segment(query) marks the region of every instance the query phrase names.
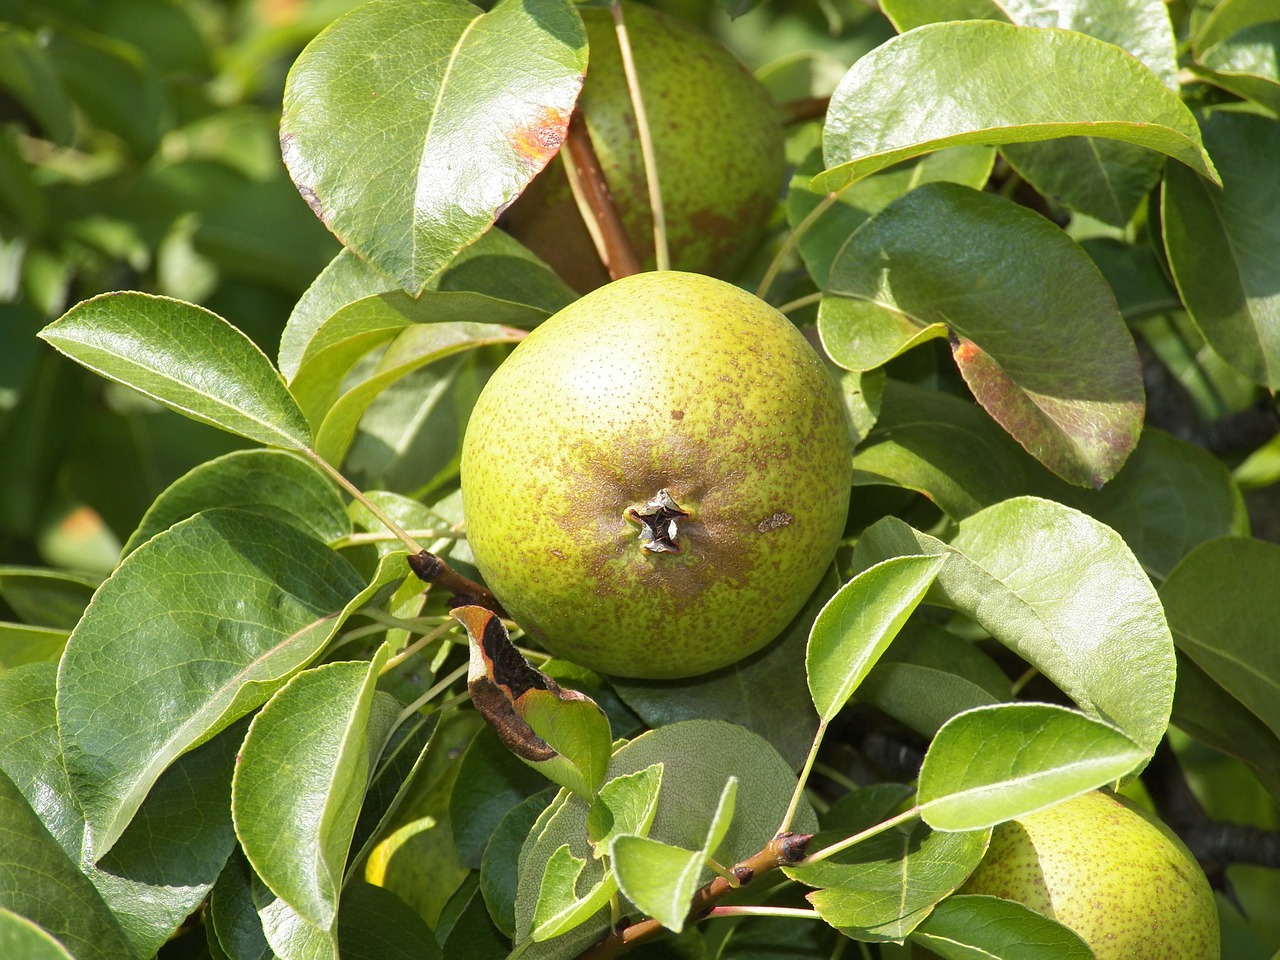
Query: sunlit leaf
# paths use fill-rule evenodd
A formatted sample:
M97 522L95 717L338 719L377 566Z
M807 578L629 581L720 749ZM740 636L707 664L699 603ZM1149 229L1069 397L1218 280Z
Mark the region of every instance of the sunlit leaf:
M912 934L912 941L927 947L946 960L1093 960L1094 952L1068 927L1017 902L993 897L964 895L951 897L939 904Z

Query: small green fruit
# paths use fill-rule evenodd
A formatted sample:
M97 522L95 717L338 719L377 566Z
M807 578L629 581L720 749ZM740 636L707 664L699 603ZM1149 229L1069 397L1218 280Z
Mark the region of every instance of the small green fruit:
M482 576L517 623L550 651L609 675L648 678L687 677L732 663L769 643L801 608L833 559L849 505L852 447L842 402L821 360L796 328L771 306L730 284L698 274L663 272L636 275L609 284L575 302L534 330L496 371L474 406L462 449L461 480L468 541Z
M732 276L754 250L780 194L785 161L780 116L766 89L723 47L690 24L641 5L624 4L625 18L653 141L674 268L725 277ZM611 13L606 9L583 9L591 61L579 104L624 229L647 269L655 266L651 210L637 129ZM571 195L560 162L552 163L504 217L504 227L560 272L565 279L580 290L592 289L608 280Z
M1072 928L1088 943L1099 960L1220 960L1219 922L1214 897L1202 870L1182 842L1158 818L1112 793L1092 792L995 828L987 856L959 892L990 895L1015 900Z

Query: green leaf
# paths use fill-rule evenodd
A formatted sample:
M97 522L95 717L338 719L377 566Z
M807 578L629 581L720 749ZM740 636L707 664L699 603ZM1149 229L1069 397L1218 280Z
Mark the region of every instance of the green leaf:
M821 720L827 724L838 714L921 601L945 561L938 557L908 556L883 561L861 572L842 587L817 616L811 633L806 656L806 668L810 693Z
M450 820L460 861L472 869L480 867L487 844L494 830L509 811L528 797L540 792L547 786L545 778L534 769L514 756L500 740L492 728L486 727L477 734L460 760L458 778L449 800Z
M557 936L581 924L606 905L619 887L613 872L608 871L582 894L578 893L578 881L587 863L586 859L574 857L567 843L555 850L545 865L534 914L534 923L530 938L537 943Z
M54 662L59 659L69 637L69 631L51 628L29 626L22 624L0 622L0 672L31 663Z
M1223 538L1200 545L1177 566L1160 590L1176 645L1232 696L1245 705L1275 733L1280 736L1280 650L1275 643L1274 628L1280 617L1280 600L1274 587L1280 574L1280 545L1247 538Z
M1074 931L1055 920L1044 916L1018 902L993 897L963 895L951 897L941 903L912 933L912 941L928 948L945 960L1093 960L1095 954Z
M613 754L608 779L638 772L657 763L663 763L663 785L649 838L689 851L698 850L707 842L709 817L719 804L728 777L738 778L735 814L716 856L721 863L733 865L759 851L771 839L788 806L797 780L793 771L764 739L734 724L710 720L692 720L670 724L637 737ZM542 868L555 849L566 842L575 856L588 861L582 882L595 883L604 868L594 860L587 832L588 804L564 790L533 828L521 853L516 908L515 944L528 940ZM604 911L554 941L557 950L574 957L587 947L609 923ZM815 832L818 826L810 805L802 803L791 828L798 832Z
M102 586L69 640L58 677L58 718L71 782L90 826L87 847L95 861L110 849L163 769L183 752L205 741L266 700L277 687L317 655L341 623L341 610L363 584L348 563L323 545L281 522L232 510L208 510L178 524L137 548Z
M316 451L332 464L341 462L352 442L360 419L373 401L389 386L415 370L460 352L487 345L518 342L524 335L522 331L495 324L459 322L408 326L400 332L383 353L372 371L346 390L327 410L316 432Z
M605 783L592 802L588 815L587 830L597 858L607 852L612 841L621 835L647 836L657 811L657 803L662 781L663 763L656 763L638 772L613 778Z
M1250 114L1218 111L1204 123L1204 139L1223 169L1222 189L1211 188L1179 167L1167 170L1162 199L1164 241L1174 281L1195 324L1214 349L1235 368L1273 391L1280 386L1280 298L1275 294L1280 281L1280 264L1264 253L1280 245L1280 189L1271 160L1280 150L1280 122Z
M1127 321L1134 321L1180 309L1181 302L1169 279L1163 262L1149 243L1129 244L1107 237L1095 237L1082 240L1080 245L1101 270L1116 297L1119 308Z
M1238 32L1260 23L1280 19L1280 14L1271 0L1222 0L1205 19L1192 40L1193 51L1198 57L1210 48Z
M1014 819L1123 777L1150 755L1116 728L1060 706L1035 703L1010 703L977 708L952 718L936 735L921 767L917 799L923 820L937 830L976 830Z
M945 147L969 143L1002 144L1039 141L1074 135L1100 136L1131 143L1171 156L1213 181L1218 179L1189 110L1149 69L1115 46L1071 31L1014 26L983 19L926 25L888 41L856 62L833 95L824 133L824 156L828 171L815 179L814 188L830 192L902 160ZM934 108L937 102L951 105L946 111Z
M607 717L597 704L588 698L564 699L548 691L530 690L520 697L519 711L532 730L552 747L558 756L538 765L537 769L555 782L586 798L594 797L605 779L611 746L610 726ZM553 767L559 767L559 775L552 771Z
M69 145L75 131L73 106L46 49L47 43L25 31L5 22L0 28L0 84L7 96L18 102L42 128L49 138L61 145Z
M202 464L175 481L153 502L121 552L126 556L154 535L203 510L218 507L232 508L276 518L323 542L335 541L351 532L351 524L341 497L330 479L309 462L291 453L275 450L244 450L233 452Z
M521 849L530 836L535 823L554 796L555 790L551 788L528 798L511 808L498 824L485 847L480 869L480 888L488 910L496 926L508 939L515 936L515 906L518 876L517 868Z
M252 896L251 868L237 846L212 890L207 907L206 920L224 953L233 960L271 960L271 953Z
M836 257L820 311L819 330L825 347L836 362L853 371L874 368L924 339L950 334L954 358L971 390L988 412L1036 458L1069 482L1098 487L1116 473L1137 442L1143 415L1143 391L1136 350L1106 281L1088 256L1048 220L1010 201L953 184L939 183L922 186L896 201L859 229Z
M0 769L0 834L5 838L0 847L0 907L27 918L45 929L80 960L132 960L134 953L114 916L93 886L45 827L10 778Z
M1009 22L1009 16L995 0L881 0L881 8L900 33L928 24L947 21L989 19Z
M311 438L306 422L271 363L252 341L224 320L201 307L168 298L133 292L102 295L80 303L38 335L75 361L103 377L124 384L190 418L267 445L298 449L307 449Z
M37 924L0 906L0 955L25 960L75 960L67 950L49 933Z
M369 719L378 672L386 658L386 647L372 662L335 662L302 672L281 687L256 716L247 735L233 781L232 806L237 835L248 860L268 887L307 921L328 932L336 925L344 868L370 771Z
M936 903L959 887L981 860L989 841L989 831L936 832L918 820L867 839L834 856L813 865L783 868L789 877L807 885L821 888L806 895L825 921L855 939L870 941L902 940L930 913ZM814 844L822 844L825 835L819 835Z
M1280 40L1280 18L1272 22L1257 24L1217 44L1202 57L1200 65L1191 67L1191 72L1205 81L1260 105L1274 118L1280 117L1280 56L1277 52L1277 45Z
M82 574L35 567L0 566L0 597L23 622L36 626L66 630L74 628L100 582L97 578Z
M1160 602L1147 576L1117 533L1085 515L1058 503L1025 497L999 503L964 520L950 546L914 530L896 518L885 518L863 533L854 556L854 569L861 569L886 557L917 553L944 554L949 557L926 600L964 612L1044 674L1088 713L1118 727L1150 753L1163 735L1170 715L1175 679L1173 644Z
M310 924L283 900L273 895L254 874L251 879L254 904L260 919L264 935L277 960L339 960L337 940L335 933L324 931Z
M486 14L462 0L374 0L337 21L308 46L291 69L285 91L281 131L285 161L295 182L321 219L348 246L413 294L483 232L557 151L564 137L586 66L586 33L574 8L564 0L504 0Z
M367 883L357 881L350 884L343 893L338 923L338 943L342 960L442 960L444 955L432 930L413 909L393 893Z
M707 862L725 837L733 817L738 782L736 777L730 777L724 786L704 842L698 851L690 851L646 837L627 835L615 837L610 848L613 869L617 876L618 885L626 897L644 913L653 917L676 934L682 930Z

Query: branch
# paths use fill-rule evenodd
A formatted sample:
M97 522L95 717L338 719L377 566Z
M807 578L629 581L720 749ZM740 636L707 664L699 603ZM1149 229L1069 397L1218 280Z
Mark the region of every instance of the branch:
M496 597L488 588L464 576L451 568L443 559L425 550L409 556L408 563L414 574L425 583L439 586L457 598L465 598L468 602L487 608L502 617L507 616Z
M576 108L571 117L564 150L565 170L576 203L601 260L613 280L641 272L642 268L639 258L622 224L581 111Z
M811 120L824 118L830 105L830 96L806 98L785 103L778 106L783 125L787 126Z
M709 914L715 903L734 890L779 867L797 863L803 859L813 835L788 833L776 835L761 851L732 867L729 872L733 880L719 875L694 893L686 922L696 922ZM664 929L657 920L647 918L628 925L624 922L608 932L598 941L580 955L579 960L610 960L631 949L660 935Z

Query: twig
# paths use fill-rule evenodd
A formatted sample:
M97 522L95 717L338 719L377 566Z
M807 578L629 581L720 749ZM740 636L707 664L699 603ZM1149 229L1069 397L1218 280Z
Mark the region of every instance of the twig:
M571 117L563 154L565 171L576 203L601 260L613 280L638 273L642 270L639 258L622 224L581 111L576 108Z
M408 557L408 564L415 575L425 583L439 586L455 597L460 597L492 611L503 617L508 617L496 597L488 588L460 574L454 570L441 558L425 550Z
M825 117L830 104L830 96L806 98L785 103L779 106L779 110L783 125L789 125Z
M731 868L732 879L722 876L716 877L697 891L692 900L687 922L695 922L703 918L712 908L716 902L732 891L779 867L798 863L803 859L812 835L785 833L777 835L759 852ZM647 918L630 925L612 929L593 945L581 954L579 960L609 960L661 934L664 928L656 919Z

